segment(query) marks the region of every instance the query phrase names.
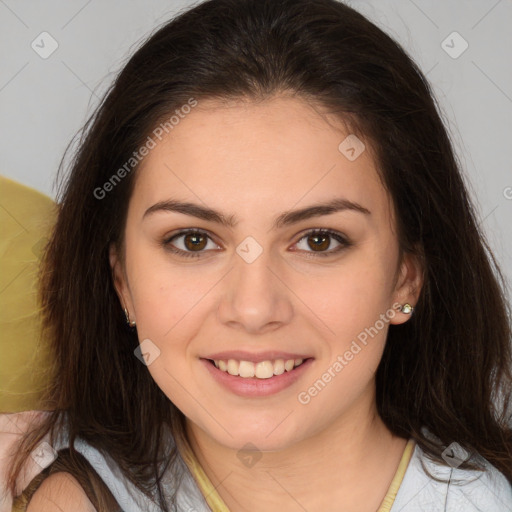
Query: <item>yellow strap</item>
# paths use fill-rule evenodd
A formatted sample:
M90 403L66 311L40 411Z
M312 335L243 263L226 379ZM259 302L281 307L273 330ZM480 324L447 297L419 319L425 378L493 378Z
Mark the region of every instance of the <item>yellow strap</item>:
M186 442L180 451L182 457L189 468L197 483L211 510L215 512L229 512L229 510L201 466L194 454L189 444ZM415 440L411 439L407 442L397 470L385 496L377 512L389 512L393 503L404 476L413 452L415 444Z
M201 466L188 442L184 441L178 443L180 454L187 465L193 476L210 509L215 512L230 512L228 508L220 496Z
M388 512L390 511L395 499L399 488L402 482L410 460L412 456L415 445L415 441L413 439L409 439L402 456L397 470L388 490L377 512Z

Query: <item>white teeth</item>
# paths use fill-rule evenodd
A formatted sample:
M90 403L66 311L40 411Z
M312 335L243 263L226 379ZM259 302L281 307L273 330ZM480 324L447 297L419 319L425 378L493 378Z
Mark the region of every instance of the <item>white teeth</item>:
M286 371L291 371L296 367L303 363L303 359L298 358L289 360L277 359L273 361L267 360L256 363L250 361L229 359L228 361L222 360L213 360L214 363L217 368L234 376L239 376L243 378L251 378L255 377L261 379L267 379L282 374Z
M294 368L295 360L291 359L292 360L286 360L284 366L286 371L290 371Z
M239 366L239 373L238 371L239 376L246 378L254 377L255 373L255 368L254 363L247 361L245 361L241 360Z
M255 375L257 378L264 379L271 378L274 374L274 370L273 365L271 361L263 361L258 363L257 363L255 367Z
M283 359L277 359L274 363L274 369L273 371L274 375L280 375L284 373L285 369L285 364Z
M235 360L231 359L229 359L227 365L227 369L228 373L235 376L239 374L239 362Z

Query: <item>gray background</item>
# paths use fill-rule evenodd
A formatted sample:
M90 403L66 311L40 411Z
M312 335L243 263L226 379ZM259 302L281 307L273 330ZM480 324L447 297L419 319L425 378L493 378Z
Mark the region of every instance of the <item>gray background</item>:
M55 174L66 145L81 126L124 62L145 37L178 11L192 5L191 0L124 0L44 0L0 0L0 131L0 173L55 197ZM396 39L406 48L430 80L441 107L464 171L485 232L508 281L512 283L512 242L510 223L512 219L512 127L509 120L512 115L512 0L355 0L350 3ZM46 35L43 44L39 35L48 31L59 47L45 60L31 47L33 41L48 50L51 42ZM457 57L465 42L469 45L467 50ZM462 38L451 35L455 30Z

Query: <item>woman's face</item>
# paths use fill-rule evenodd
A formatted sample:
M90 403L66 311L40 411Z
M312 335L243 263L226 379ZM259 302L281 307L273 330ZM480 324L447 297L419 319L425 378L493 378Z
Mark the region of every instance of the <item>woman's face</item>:
M415 303L421 286L418 263L408 256L399 267L399 250L391 202L379 179L370 151L331 117L324 117L301 99L278 97L264 102L229 103L202 101L150 150L139 169L126 221L124 264L112 248L111 260L120 297L136 326L149 371L158 385L194 426L222 445L237 449L251 442L262 451L284 448L339 424L355 414L369 415L374 405L374 376L382 354L389 325L405 322L410 316L396 311L396 303ZM336 203L337 210L319 206ZM330 230L330 234L310 232L316 230Z

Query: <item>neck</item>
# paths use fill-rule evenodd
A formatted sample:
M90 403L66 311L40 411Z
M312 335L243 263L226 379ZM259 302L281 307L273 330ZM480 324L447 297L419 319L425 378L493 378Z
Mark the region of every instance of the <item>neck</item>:
M368 395L326 428L279 451L263 452L260 460L251 467L246 467L237 456L237 451L218 443L202 430L187 420L187 436L195 454L206 474L231 512L250 512L304 509L313 511L332 508L332 503L337 503L336 508L345 511L375 511L384 497L396 470L407 441L393 435L383 423L377 412L373 392Z

